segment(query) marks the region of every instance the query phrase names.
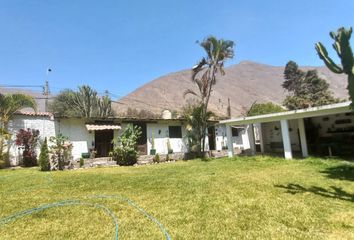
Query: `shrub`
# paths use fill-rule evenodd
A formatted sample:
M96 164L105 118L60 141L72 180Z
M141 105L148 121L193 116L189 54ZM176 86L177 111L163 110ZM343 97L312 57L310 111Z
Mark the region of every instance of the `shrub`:
M157 153L154 158L153 160L155 163L159 163L160 161L160 157L158 153Z
M40 170L43 171L49 171L50 169L49 152L47 143L47 139L46 137L41 147L41 149L39 157L39 162Z
M115 144L116 145L112 152L110 154L115 161L116 161L118 165L128 166L129 165L133 165L137 162L138 150L137 145L137 141L141 135L142 134L141 129L140 127L129 124L123 131L121 135L122 136L119 136Z
M64 170L64 167L66 163L70 160L72 156L71 152L72 148L72 143L68 140L69 139L61 134L60 134L55 137L51 137L50 140L51 144L50 148L51 156L51 161L50 165L52 170Z
M166 162L171 160L170 159L169 154L168 153L166 156Z
M24 130L25 129L20 129L16 135L16 142L15 140L16 145L24 149L23 150L22 156L23 154L23 162L26 167L29 167L37 165L37 159L36 148L38 143L39 137L39 130L30 129Z
M84 158L80 158L80 162L79 163L80 167L83 167L84 165Z
M7 167L6 166L6 161L5 160L0 158L0 169Z

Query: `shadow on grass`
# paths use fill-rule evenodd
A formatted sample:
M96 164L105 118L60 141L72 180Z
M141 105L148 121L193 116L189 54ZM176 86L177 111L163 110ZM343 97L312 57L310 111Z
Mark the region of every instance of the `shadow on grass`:
M325 188L313 186L307 188L298 184L289 184L285 185L273 185L278 188L282 188L288 190L285 192L292 194L309 193L313 193L321 196L330 198L337 199L354 202L354 194L349 193L345 191L341 188L333 186L330 187L330 190L325 189Z
M354 165L345 164L337 166L328 168L322 171L319 172L327 175L325 176L329 178L342 180L354 181Z

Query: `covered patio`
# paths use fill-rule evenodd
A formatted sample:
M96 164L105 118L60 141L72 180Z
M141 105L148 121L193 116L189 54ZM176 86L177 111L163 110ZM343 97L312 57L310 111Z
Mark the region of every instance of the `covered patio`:
M309 156L309 147L317 152L323 151L323 147L328 150L327 154L331 156L333 149L338 149L337 147L344 141L348 148L354 149L354 120L353 110L350 109L350 102L341 103L284 112L225 120L219 123L226 124L226 130L228 149L228 157L234 157L234 150L232 144L232 128L242 125L248 125L249 130L249 142L252 155L256 153L255 130L258 131L258 135L261 153L272 153L281 151L286 159L292 159L295 151L299 153L305 158Z

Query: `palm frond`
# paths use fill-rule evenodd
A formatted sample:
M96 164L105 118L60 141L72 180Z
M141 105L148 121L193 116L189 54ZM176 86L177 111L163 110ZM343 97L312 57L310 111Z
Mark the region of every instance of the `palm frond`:
M183 96L184 98L188 95L190 94L198 97L200 96L194 91L190 89L188 89L184 91Z

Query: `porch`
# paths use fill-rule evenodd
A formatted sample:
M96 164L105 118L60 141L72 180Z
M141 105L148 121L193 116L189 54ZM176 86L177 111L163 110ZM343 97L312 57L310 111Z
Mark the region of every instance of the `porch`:
M233 119L220 121L226 125L228 144L228 157L234 156L234 151L229 139L232 139L232 128L242 125L248 125L249 129L249 142L252 155L257 153L255 136L255 132L258 132L259 138L259 153L282 153L286 159L290 159L297 154L303 157L307 157L311 154L332 156L333 155L354 155L354 115L350 107L350 101L342 103L278 113Z

